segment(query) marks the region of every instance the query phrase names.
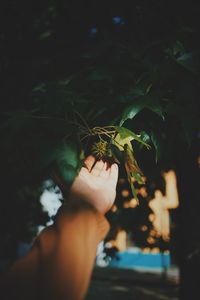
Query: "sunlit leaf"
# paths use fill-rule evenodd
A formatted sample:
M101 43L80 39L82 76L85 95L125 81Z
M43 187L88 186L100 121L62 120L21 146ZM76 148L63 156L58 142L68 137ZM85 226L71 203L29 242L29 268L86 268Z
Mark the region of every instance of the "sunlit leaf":
M148 148L150 148L150 145L143 141L140 137L140 135L135 134L135 133L128 129L124 127L118 126L114 126L114 128L115 128L119 135L119 142L123 147L128 141L128 145L132 140L135 140L140 143L147 147Z
M131 179L131 176L129 181L131 189L131 190L134 197L137 201L137 204L139 204L139 201L136 190L133 183Z
M127 172L128 175L129 173L132 177L132 174L140 174L142 177L143 173L139 167L135 158L134 155L132 147L130 148L126 143L124 147L125 164L125 168Z

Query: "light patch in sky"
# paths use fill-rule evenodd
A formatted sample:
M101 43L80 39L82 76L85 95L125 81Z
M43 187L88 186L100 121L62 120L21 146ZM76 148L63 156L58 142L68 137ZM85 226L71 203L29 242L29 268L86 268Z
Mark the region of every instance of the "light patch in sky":
M57 212L57 211L61 205L61 201L59 200L60 198L59 194L56 193L52 191L45 189L40 198L40 203L41 203L43 207L43 211L47 212L50 218L52 218Z

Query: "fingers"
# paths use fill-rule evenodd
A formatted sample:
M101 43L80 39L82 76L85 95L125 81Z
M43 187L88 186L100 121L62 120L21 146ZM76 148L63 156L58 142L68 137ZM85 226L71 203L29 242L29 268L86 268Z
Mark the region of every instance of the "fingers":
M104 163L101 159L100 161L97 161L93 168L92 167L91 174L95 176L99 176L104 167Z
M108 168L108 167L107 163L102 161L103 160L97 161L95 164L95 160L94 156L90 155L91 156L88 156L84 162L85 165L91 175L98 176L104 179L108 179L108 183L113 185L115 188L117 183L118 177L118 166L115 162L115 164L112 164L112 166ZM84 170L82 171L86 171L85 167Z
M110 169L109 179L108 180L109 184L111 184L115 187L116 187L118 178L118 165L115 163L114 165L113 163Z
M108 167L106 162L104 162L104 165L99 175L101 178L106 179L108 178L110 173L110 169Z
M89 171L90 172L95 162L95 157L91 155L89 156L85 159L84 163L86 167Z

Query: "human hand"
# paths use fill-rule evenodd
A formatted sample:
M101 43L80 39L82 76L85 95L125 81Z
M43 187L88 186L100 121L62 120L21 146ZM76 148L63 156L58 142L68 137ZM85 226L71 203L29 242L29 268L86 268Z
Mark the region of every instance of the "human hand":
M73 183L70 191L69 198L74 201L77 199L82 199L88 202L94 206L98 211L104 214L111 208L114 202L116 195L116 187L118 176L118 165L116 164L111 165L111 167L108 167L107 163L100 160L95 163L95 158L92 156L88 156L84 163L86 167L82 167L78 175L75 179Z

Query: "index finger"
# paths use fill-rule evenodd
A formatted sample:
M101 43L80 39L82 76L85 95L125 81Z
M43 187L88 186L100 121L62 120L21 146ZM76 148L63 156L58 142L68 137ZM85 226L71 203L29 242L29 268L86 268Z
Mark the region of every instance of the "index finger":
M89 173L94 165L95 161L95 157L91 155L90 155L85 159L84 164L89 171Z

